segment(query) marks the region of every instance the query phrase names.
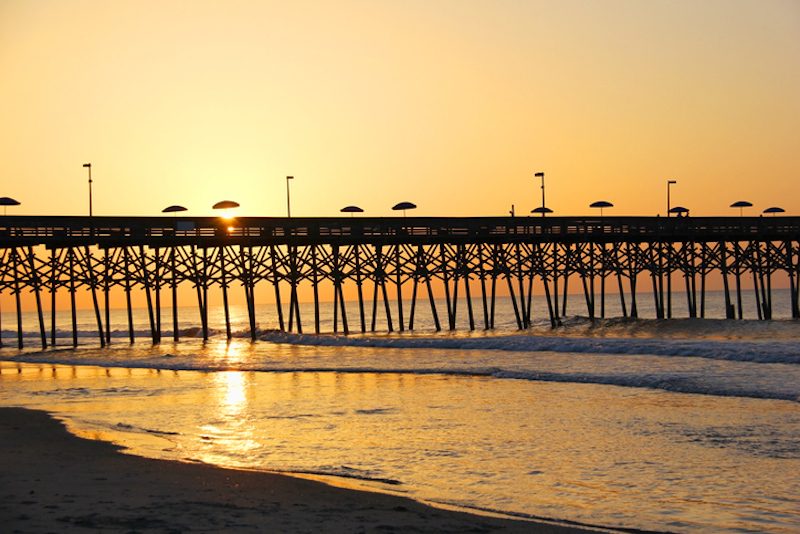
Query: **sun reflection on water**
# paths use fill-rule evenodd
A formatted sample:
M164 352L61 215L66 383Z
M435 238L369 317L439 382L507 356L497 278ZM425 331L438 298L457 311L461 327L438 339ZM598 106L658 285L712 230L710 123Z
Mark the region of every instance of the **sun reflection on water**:
M240 371L224 371L212 373L211 378L214 388L213 400L215 400L218 407L220 415L229 418L237 418L242 416L246 412L248 403L247 390L250 382L249 373Z
M208 357L219 367L226 367L231 370L237 370L241 368L243 364L251 361L252 349L251 342L240 339L233 339L226 342L214 342L207 344L204 348Z
M246 466L257 455L257 451L261 446L256 438L255 424L253 420L250 406L253 383L253 373L244 371L218 371L210 374L208 378L210 387L205 422L198 429L198 433L195 437L195 442L191 447L196 453L198 459L204 462L233 467Z

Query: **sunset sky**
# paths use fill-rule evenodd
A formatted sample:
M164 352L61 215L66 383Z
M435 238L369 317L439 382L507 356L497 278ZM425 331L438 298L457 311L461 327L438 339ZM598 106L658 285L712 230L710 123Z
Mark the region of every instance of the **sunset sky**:
M240 202L242 216L286 216L286 176L291 174L293 216L336 216L344 205L358 204L368 216L393 216L392 205L405 200L417 203L419 216L506 216L513 203L519 216L542 204L538 172L545 172L547 204L558 215L591 215L590 203L603 199L615 204L605 215L653 215L666 212L666 181L676 180L671 199L697 215L739 215L728 205L739 200L752 201L751 216L776 205L800 216L800 2L791 0L425 1L73 1L1 0L0 9L0 194L22 202L8 214L77 215L88 214L87 162L93 163L94 215L156 215L171 203L187 206L189 215L215 215L210 206L224 198Z

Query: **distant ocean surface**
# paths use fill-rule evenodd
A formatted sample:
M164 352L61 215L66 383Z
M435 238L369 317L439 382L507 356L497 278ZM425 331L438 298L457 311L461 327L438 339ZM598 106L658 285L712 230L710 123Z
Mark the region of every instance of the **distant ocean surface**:
M223 309L212 308L210 341L198 339L199 315L195 308L180 308L181 342L173 343L171 309L162 310L162 344L152 346L146 310L135 310L135 343L129 343L126 310L112 312L113 344L100 349L92 310L78 314L79 346L73 349L70 312L58 312L58 346L40 351L37 315L23 313L26 349L16 349L16 315L3 312L0 357L0 405L39 408L56 413L78 434L121 442L135 454L319 476L444 505L613 528L693 533L732 532L800 532L800 321L790 319L788 291L774 291L774 321L755 321L755 304L745 301L746 320L723 320L722 293L708 293L706 319L687 319L685 300L675 293L672 320L622 318L614 296L606 296L606 319L588 320L579 295L572 295L563 327L551 331L544 301L534 297L534 328L519 332L508 298L499 300L495 331L482 331L482 308L474 306L476 332L468 329L466 302L459 302L458 330L435 332L427 302L419 301L414 332L360 334L357 303L347 303L351 335L332 334L332 303L324 305L320 318L323 334L314 336L314 306L302 305L304 334L278 332L274 306L258 307L259 341L250 343L245 307L232 307L233 340L226 340ZM639 296L640 317L654 317L644 294ZM384 315L378 312L378 329L386 330ZM437 304L443 327L447 307Z

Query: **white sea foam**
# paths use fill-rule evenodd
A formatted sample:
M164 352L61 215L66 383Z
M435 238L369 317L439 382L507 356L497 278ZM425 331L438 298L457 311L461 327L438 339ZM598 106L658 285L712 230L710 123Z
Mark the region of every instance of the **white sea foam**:
M357 337L326 335L311 335L282 332L268 332L261 335L262 340L271 342L297 345L370 347L375 348L489 350L525 352L544 352L610 354L627 354L707 358L724 360L795 364L800 363L800 344L794 341L671 339L651 338L563 337L552 336L520 335L495 336L474 338L460 337L403 337L373 336Z

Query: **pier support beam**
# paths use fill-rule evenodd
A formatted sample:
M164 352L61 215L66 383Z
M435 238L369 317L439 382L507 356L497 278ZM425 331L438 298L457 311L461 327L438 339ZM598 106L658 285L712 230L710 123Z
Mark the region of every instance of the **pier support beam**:
M92 256L87 245L84 250L85 254L87 272L88 276L88 281L90 288L95 316L98 329L98 334L101 347L105 347L105 339L104 332L98 300L96 291L98 283L95 277L94 270L92 263Z

